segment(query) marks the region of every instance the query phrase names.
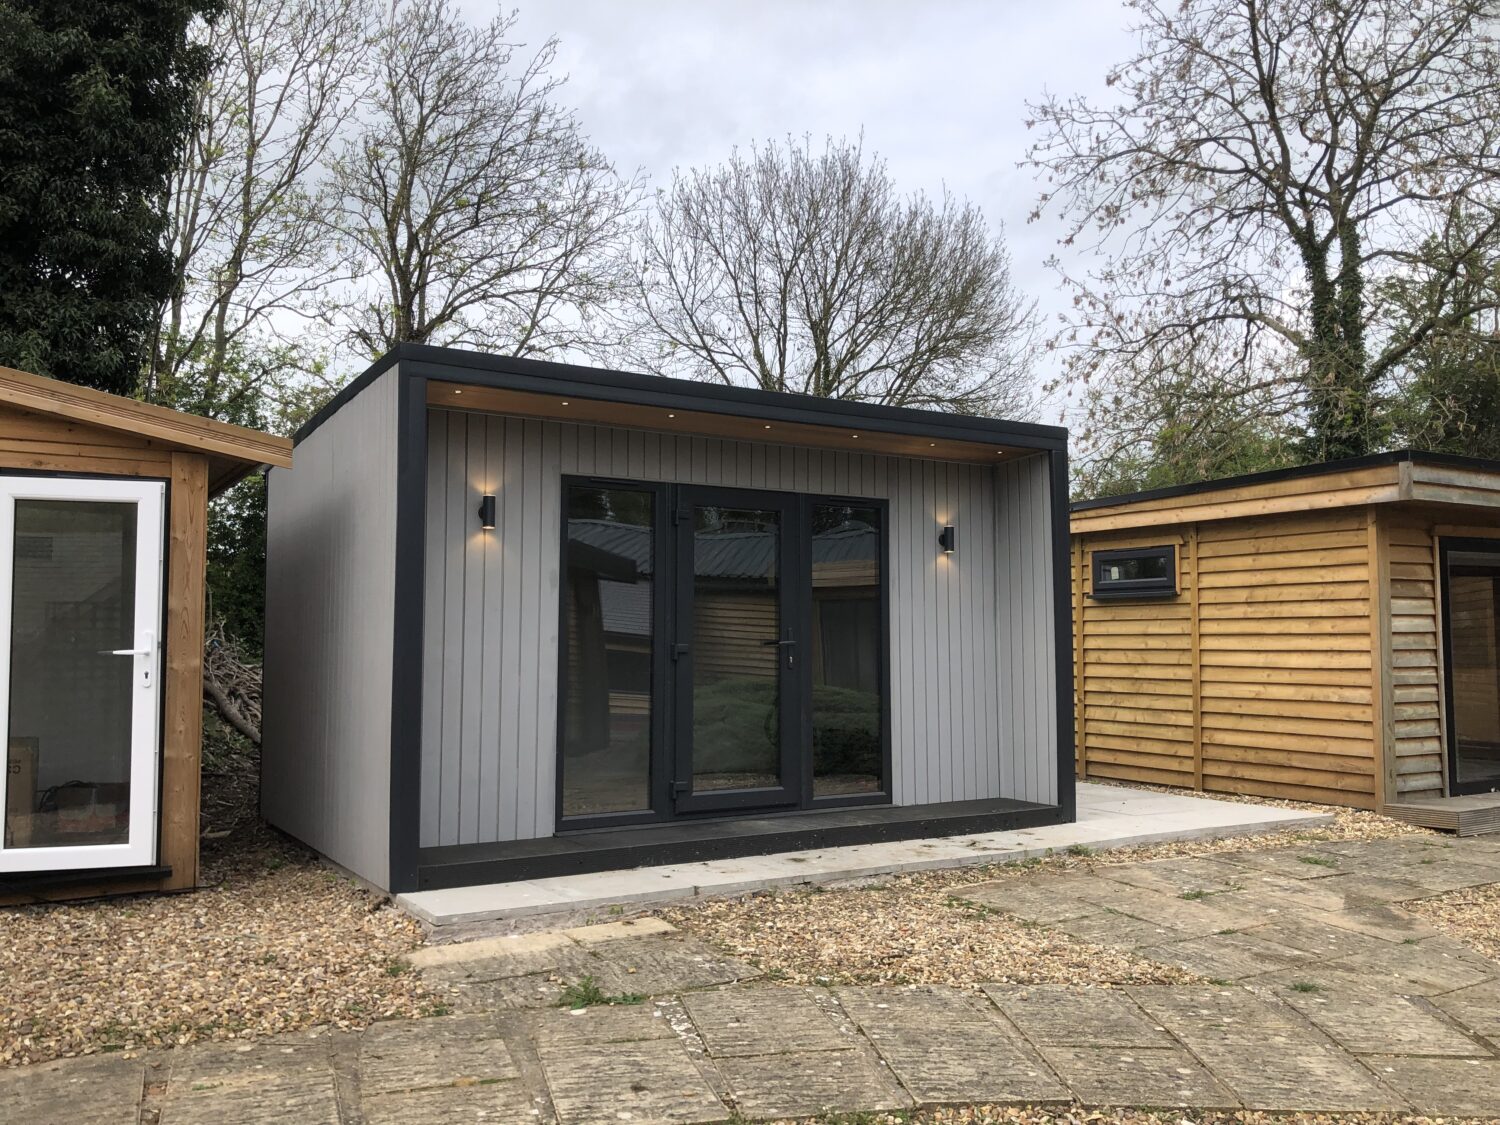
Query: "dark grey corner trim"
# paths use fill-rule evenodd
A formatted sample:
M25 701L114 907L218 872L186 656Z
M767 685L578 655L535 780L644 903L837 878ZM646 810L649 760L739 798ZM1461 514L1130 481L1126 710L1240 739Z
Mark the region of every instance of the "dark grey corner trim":
M1068 456L1066 449L1050 451L1054 629L1057 724L1057 781L1058 803L1064 823L1076 821L1076 778L1074 721L1073 614Z
M398 367L396 384L398 444L396 495L396 524L390 754L389 862L388 889L396 894L417 889L419 870L423 639L424 635L425 523L427 460L427 380Z

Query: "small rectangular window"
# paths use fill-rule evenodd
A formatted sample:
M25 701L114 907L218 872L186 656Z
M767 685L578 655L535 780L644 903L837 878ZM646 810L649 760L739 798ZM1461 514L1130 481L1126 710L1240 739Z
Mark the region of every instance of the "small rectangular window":
M1175 547L1169 545L1151 547L1098 551L1093 552L1093 596L1097 599L1171 597L1177 594Z

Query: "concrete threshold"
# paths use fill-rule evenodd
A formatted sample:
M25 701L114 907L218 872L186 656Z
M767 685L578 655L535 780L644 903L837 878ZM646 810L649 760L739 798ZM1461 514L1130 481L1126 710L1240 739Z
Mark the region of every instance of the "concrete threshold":
M481 933L525 932L574 925L636 912L667 902L704 897L736 896L777 887L840 883L900 873L1012 862L1051 855L1077 845L1100 850L1171 841L1203 840L1317 826L1332 822L1332 815L1168 793L1078 782L1076 822L994 833L870 844L407 893L396 896L396 903L425 924L433 941L463 940Z

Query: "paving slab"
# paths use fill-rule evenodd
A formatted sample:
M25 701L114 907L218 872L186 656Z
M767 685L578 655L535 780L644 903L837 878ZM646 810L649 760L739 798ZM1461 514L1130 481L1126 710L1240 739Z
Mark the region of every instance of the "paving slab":
M1353 1057L1329 1044L1293 1010L1239 988L1207 990L1144 986L1129 988L1130 995L1199 1059L1248 1109L1271 1111L1391 1110L1405 1108L1402 1099L1379 1084Z
M532 1095L517 1081L500 1082L496 1081L436 1089L424 1089L409 1093L389 1094L364 1101L361 1110L365 1125L453 1125L458 1122L531 1122L542 1125L555 1120L551 1112L545 1109L545 1101ZM220 1125L237 1125L230 1120Z
M1318 911L1305 914L1306 919L1346 929L1398 944L1433 936L1436 932L1425 920L1398 907L1382 904L1346 908L1339 911Z
M1500 981L1493 980L1432 996L1431 1002L1463 1026L1477 1034L1500 1044Z
M490 1015L437 1017L423 1020L377 1023L360 1036L358 1055L362 1094L367 1098L374 1095L461 1084L490 1083L519 1078L519 1072L501 1035L497 1017Z
M462 1012L489 1012L549 1008L561 1003L565 986L560 976L554 971L530 974L525 976L490 979L467 979L449 984L447 994L456 1010Z
M1330 815L1079 782L1077 819L1074 823L958 837L858 845L756 857L560 877L401 894L395 901L439 935L486 923L534 926L542 915L566 916L622 905L640 906L692 897L738 894L776 886L833 882L872 875L1020 861L1059 852L1075 845L1104 849L1174 840L1209 839L1331 823Z
M956 897L982 904L1029 922L1047 924L1101 913L1101 906L1075 894L1074 889L1088 882L1085 876L1032 879L1008 878L957 887L952 893Z
M538 1044L538 1053L555 1110L563 1125L627 1121L640 1125L656 1122L705 1122L722 1120L730 1115L681 1042L675 1038L612 1043L607 1052L590 1043L555 1041Z
M528 1029L533 1039L539 1046L556 1044L593 1046L656 1039L674 1039L676 1035L661 1006L653 1004L602 1006L573 1011L556 1009L538 1013L530 1018Z
M689 994L681 998L711 1057L720 1058L795 1052L813 1052L847 1049L860 1043L851 1026L841 1029L834 1014L820 1002L814 990L768 987Z
M983 991L1032 1043L1040 1047L1077 1046L1108 1048L1166 1048L1174 1045L1172 1039L1121 990L1098 988L1078 988L1062 985L984 985Z
M1383 1082L1394 1089L1428 1115L1472 1116L1492 1119L1500 1115L1500 1060L1483 1059L1414 1058L1404 1057L1368 1061Z
M254 1125L292 1120L309 1125L338 1125L340 1119L333 1071L326 1040L283 1036L251 1044L188 1047L173 1055L161 1112L161 1125Z
M1198 891L1219 892L1237 889L1242 885L1246 875L1245 870L1225 860L1209 856L1172 858L1125 865L1101 867L1097 872L1100 877L1165 893L1177 895Z
M1131 949L1170 942L1191 936L1184 931L1140 919L1118 911L1109 911L1052 923L1049 928L1069 935L1081 941L1116 949Z
M1347 857L1324 850L1317 843L1301 847L1263 851L1226 853L1220 857L1238 867L1267 872L1298 880L1314 879L1331 877L1344 869Z
M1139 956L1179 968L1210 980L1241 980L1313 960L1311 954L1247 933L1229 932L1138 949Z
M114 1125L138 1120L145 1081L146 1065L142 1060L107 1055L59 1060L0 1071L0 1122L24 1123L28 1125Z
M1279 989L1277 995L1350 1052L1359 1055L1405 1055L1467 1057L1488 1057L1489 1051L1413 999L1382 992L1374 986L1363 990L1301 992L1288 988Z
M1150 1049L1103 1047L1056 1046L1043 1048L1043 1054L1081 1103L1094 1106L1164 1106L1221 1109L1238 1108L1239 1100L1187 1052L1177 1047Z
M1284 916L1270 924L1242 930L1243 934L1291 949L1298 950L1323 960L1330 960L1389 949L1391 943L1387 940L1332 925L1314 918L1291 916Z
M763 973L747 962L728 956L699 938L677 934L663 934L636 938L624 938L595 946L589 951L598 959L591 972L606 992L632 992L650 996L756 979Z
M1386 944L1381 948L1328 962L1331 967L1342 968L1390 982L1391 991L1401 994L1430 995L1467 987L1500 977L1500 967L1455 940L1436 934L1411 944Z
M978 1009L959 989L924 986L898 989L850 988L835 991L840 1003L919 1104L953 1104L993 1102L1065 1102L1069 1092L1033 1050L992 1016Z
M914 1102L897 1084L888 1068L868 1049L844 1049L832 1051L796 1051L778 1054L726 1057L716 1062L739 1113L754 1118L806 1117L831 1112L908 1109Z

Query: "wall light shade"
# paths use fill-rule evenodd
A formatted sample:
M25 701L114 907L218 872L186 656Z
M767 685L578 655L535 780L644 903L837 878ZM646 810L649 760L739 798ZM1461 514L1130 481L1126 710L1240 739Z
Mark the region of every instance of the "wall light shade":
M942 550L946 553L951 553L955 550L956 542L956 535L954 526L948 525L943 527L938 540Z
M482 497L478 511L481 527L487 530L493 530L496 525L496 495L487 494Z

